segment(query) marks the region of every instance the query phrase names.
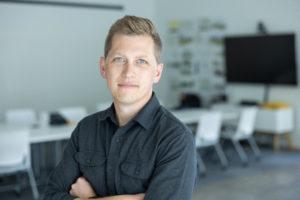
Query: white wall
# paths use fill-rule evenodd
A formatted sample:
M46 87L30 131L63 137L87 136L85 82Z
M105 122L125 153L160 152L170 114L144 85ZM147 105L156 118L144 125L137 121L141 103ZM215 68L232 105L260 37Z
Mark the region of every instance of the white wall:
M222 19L227 25L226 34L247 34L255 33L257 22L262 21L270 33L289 32L295 32L297 39L297 62L299 67L300 55L300 24L298 19L300 19L300 2L296 0L229 0L225 1L213 0L156 0L156 14L160 20L158 26L160 32L164 33L162 38L165 39L169 20L178 19L193 19L205 17L216 19ZM299 87L286 87L272 86L270 91L269 100L272 101L283 101L292 105L295 109L296 119L295 118L296 129L292 135L296 147L300 148L300 91ZM261 101L263 97L264 86L250 85L244 85L236 84L234 85L229 85L227 88L229 100L233 102L238 102L242 99L249 99ZM165 102L170 102L171 105L177 102L174 97L174 92L165 87L162 93L165 94L164 99ZM164 75L168 77L168 73Z
M95 111L97 102L110 100L111 96L107 89L105 80L100 76L99 69L99 58L103 55L104 41L109 28L113 22L126 14L138 15L152 19L154 14L154 1L149 1L145 2L137 0L126 1L124 0L105 1L101 0L88 1L80 0L66 0L72 2L85 2L115 4L123 5L125 9L122 11L64 7L7 3L0 3L0 121L3 120L3 112L8 109L12 108L31 107L37 111L46 110L52 111L59 107L66 106L74 106L81 105L87 107L90 113Z
M227 34L250 33L255 33L257 22L262 20L270 32L285 32L294 31L297 35L297 45L298 49L297 56L299 62L300 32L300 11L300 2L296 0L229 0L225 1L211 0L151 0L147 1L133 0L89 0L88 2L99 3L120 4L126 8L122 11L99 10L16 4L0 3L0 122L3 118L3 112L9 108L22 107L32 107L38 111L43 110L53 110L62 106L82 105L88 108L89 112L93 112L97 102L111 99L104 80L99 76L98 58L103 55L104 42L108 29L113 22L125 14L131 14L151 18L157 26L164 42L166 36L168 21L174 19L193 19L203 17L222 19L227 23ZM296 146L300 147L300 103L300 88L271 87L270 100L279 100L292 104L296 110L296 130L293 136ZM258 86L240 85L230 85L227 89L231 101L237 102L241 99L262 99L263 88ZM166 104L177 104L176 96L168 87L168 73L171 69L166 65L162 79L155 89L159 97ZM66 0L73 2L87 2L83 0ZM168 48L164 46L162 55Z

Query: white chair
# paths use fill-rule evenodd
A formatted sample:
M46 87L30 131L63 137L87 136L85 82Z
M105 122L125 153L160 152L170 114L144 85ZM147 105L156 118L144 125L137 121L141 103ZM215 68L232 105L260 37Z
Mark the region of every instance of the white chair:
M222 138L229 139L231 140L242 161L243 164L246 165L248 161L248 160L247 156L240 143L241 140L248 140L249 143L255 155L256 159L259 159L261 154L259 149L253 137L254 128L256 119L257 109L256 107L243 107L241 111L239 120L236 128L232 130L233 129L228 129L223 132L222 134Z
M29 108L25 108L23 109L17 109L7 110L5 113L5 123L9 125L21 125L32 126L37 124L37 118L36 114L34 110Z
M98 111L102 111L110 107L112 103L111 101L106 101L108 102L101 102L96 105L96 110Z
M0 132L0 176L21 172L19 171L26 171L28 175L34 199L38 199L39 195L38 191L32 170L31 166L30 151L30 146L28 137L29 129L23 128L16 128L11 126L9 127L1 127ZM2 188L0 186L0 190L8 190L13 188L17 189L19 187L11 186L6 186Z
M59 109L58 108L58 113L62 115L65 119L69 121L73 124L75 124L79 122L80 120L86 116L87 116L87 112L85 108L83 107L64 107Z
M195 140L196 149L205 148L205 147L214 146L214 147L221 162L222 168L226 168L228 164L228 162L223 151L221 146L219 142L221 127L222 120L222 116L220 112L215 112L211 111L213 112L206 112L202 114L201 114L196 131ZM204 174L206 170L205 166L199 153L198 154L198 160L199 172L200 174Z

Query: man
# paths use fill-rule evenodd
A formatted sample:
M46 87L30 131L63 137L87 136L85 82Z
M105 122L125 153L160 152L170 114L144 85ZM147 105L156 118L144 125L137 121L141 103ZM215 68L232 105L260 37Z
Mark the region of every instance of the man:
M45 200L78 199L87 199L91 197L98 199L119 200L127 199L132 200L136 199L155 200L187 200L192 199L196 173L196 156L192 133L183 124L160 105L152 89L153 84L159 82L163 69L163 65L160 60L162 46L160 38L154 26L150 20L133 16L126 16L113 24L106 39L105 48L105 56L100 58L100 70L102 77L106 79L108 87L113 97L113 104L106 110L87 117L79 123L73 133L64 153L63 158L51 176L45 194Z

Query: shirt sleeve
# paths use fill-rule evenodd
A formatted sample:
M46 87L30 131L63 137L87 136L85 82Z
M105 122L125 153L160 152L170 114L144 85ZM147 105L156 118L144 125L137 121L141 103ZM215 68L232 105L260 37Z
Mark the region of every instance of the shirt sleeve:
M78 125L73 132L71 137L64 151L62 160L60 162L50 176L48 183L46 187L44 198L44 200L68 200L75 199L75 197L70 195L69 192L71 186L76 180L79 177L80 173L79 168L77 163L74 159L74 155L77 151L78 142L77 138L78 132Z
M196 169L197 165L196 158L196 153L193 136L191 132L187 131L183 135L183 133L170 137L163 142L158 152L156 166L151 180L144 199L147 200L191 200L193 195L195 185L196 175Z

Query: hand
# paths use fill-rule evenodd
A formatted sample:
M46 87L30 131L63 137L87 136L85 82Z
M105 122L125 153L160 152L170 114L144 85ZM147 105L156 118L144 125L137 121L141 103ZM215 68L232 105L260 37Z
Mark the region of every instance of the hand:
M141 194L134 195L136 198L136 200L143 200L145 195L144 193L139 193Z
M73 196L77 196L81 198L87 198L92 197L97 195L92 187L92 186L85 177L79 177L74 184L71 185L71 191L70 189L69 194Z

